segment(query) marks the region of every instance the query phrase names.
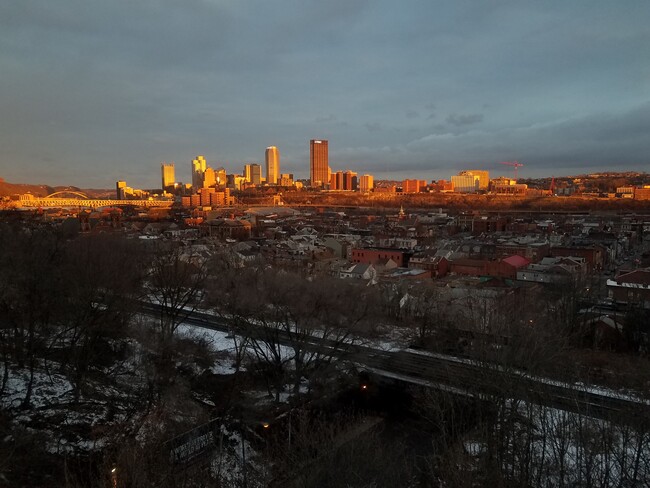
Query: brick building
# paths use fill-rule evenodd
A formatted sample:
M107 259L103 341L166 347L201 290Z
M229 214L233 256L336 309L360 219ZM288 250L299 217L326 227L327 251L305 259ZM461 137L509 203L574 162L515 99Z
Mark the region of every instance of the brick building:
M619 275L613 280L607 280L607 285L609 297L619 303L640 305L646 308L650 308L650 267L643 269L639 269Z
M388 248L358 248L352 249L351 258L352 263L374 264L384 264L390 260L396 263L398 267L402 267L407 266L409 254L401 250Z

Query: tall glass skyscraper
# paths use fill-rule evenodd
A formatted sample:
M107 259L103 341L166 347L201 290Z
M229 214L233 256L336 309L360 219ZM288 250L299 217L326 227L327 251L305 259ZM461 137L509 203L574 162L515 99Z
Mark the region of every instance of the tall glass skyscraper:
M175 170L174 163L167 164L163 162L161 165L162 181L162 189L163 191L168 188L174 186L175 180Z
M329 184L329 172L328 149L328 140L310 140L310 183L312 187L320 187Z
M278 148L275 146L270 146L266 148L265 156L266 164L266 184L277 184L280 174L280 156Z
M203 187L203 182L204 174L207 168L207 163L205 157L199 154L192 162L192 185L194 190L197 191L198 189Z

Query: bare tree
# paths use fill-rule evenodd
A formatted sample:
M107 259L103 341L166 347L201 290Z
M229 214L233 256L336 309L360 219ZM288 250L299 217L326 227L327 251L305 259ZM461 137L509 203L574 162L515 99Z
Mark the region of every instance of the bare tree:
M21 368L27 366L29 374L25 396L22 403L23 408L30 408L35 369L39 361L39 351L55 325L61 312L62 294L66 281L61 269L64 252L64 241L53 229L44 228L35 230L19 230L5 236L5 244L0 251L3 264L1 274L0 297L0 307L3 311L0 327L6 366L10 357Z
M64 337L71 353L63 359L70 361L72 368L71 377L74 387L74 397L78 399L88 371L98 360L109 362L112 357L107 339L122 337L134 313L133 301L140 293L143 273L139 250L133 242L107 236L101 236L97 238L86 238L67 244L66 266L62 269L67 279L65 300L66 312L66 322L61 324L59 337ZM120 263L120 268L114 265Z
M277 398L283 390L286 382L291 374L294 392L298 392L303 378L313 377L331 364L332 358L353 341L353 332L362 330L369 315L370 300L364 300L363 290L345 282L331 281L326 278L307 280L296 274L265 269L245 269L232 272L219 282L223 285L213 294L215 306L233 325L233 335L240 336L239 345L248 349L257 360Z
M204 286L207 274L207 268L204 259L190 248L186 248L179 246L174 246L169 249L157 249L151 258L149 272L147 278L147 291L150 298L157 301L161 306L161 310L158 322L158 332L163 349L167 347L183 320L190 315L201 302L204 295Z

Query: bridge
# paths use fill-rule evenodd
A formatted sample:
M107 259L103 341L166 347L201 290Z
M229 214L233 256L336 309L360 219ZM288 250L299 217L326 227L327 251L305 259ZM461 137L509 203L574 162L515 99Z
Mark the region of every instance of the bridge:
M52 194L45 197L21 198L20 203L21 207L40 208L44 207L48 208L69 207L92 208L128 206L147 207L170 207L174 202L170 200L143 200L93 199L89 198L82 193L78 192L63 191ZM74 198L61 196L65 194L71 194L75 196Z
M530 375L523 370L507 369L498 364L472 360L449 355L407 349L396 351L386 351L379 348L350 343L342 343L313 336L300 341L300 345L305 349L331 356L354 365L359 369L370 373L386 380L432 388L463 396L490 401L492 399L516 399L561 410L570 411L591 417L623 423L637 424L650 422L650 400L586 385L569 383L543 377ZM183 320L187 324L202 328L232 333L234 328L229 321L204 312L193 311ZM144 313L159 317L164 311L161 305L139 302L140 310ZM291 347L296 339L281 331L274 331L274 335L280 344ZM251 336L251 331L241 331L243 335ZM261 330L258 339L263 339L265 335Z

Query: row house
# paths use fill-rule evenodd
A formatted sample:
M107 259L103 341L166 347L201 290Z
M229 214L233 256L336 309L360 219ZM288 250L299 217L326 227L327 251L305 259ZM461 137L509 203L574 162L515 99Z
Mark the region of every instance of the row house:
M550 244L547 242L527 242L523 243L513 242L509 242L505 243L500 243L496 245L495 254L496 257L502 257L514 255L520 256L534 263L541 261L545 257L549 256L550 250Z
M646 308L650 308L650 267L643 269L639 269L619 275L613 280L607 280L607 287L609 297L618 303L631 305L635 304Z
M493 233L496 232L503 232L507 230L508 218L504 217L491 217L475 217L472 221L472 225L471 232L476 235Z
M474 276L488 276L512 279L516 279L518 270L526 267L530 264L530 260L518 255L514 255L503 259L497 260L475 259L460 259L452 261L449 267L449 271L456 274Z
M528 266L517 271L517 280L538 283L551 283L555 284L572 283L577 283L584 278L586 270L586 261L582 258L573 257L563 258L547 258L543 259L539 264L532 263Z
M429 271L432 277L438 278L446 275L449 270L449 261L448 256L452 251L444 251L441 253L436 252L432 253L423 252L414 254L410 259L408 265L409 269L417 269Z
M385 264L389 261L393 262L399 267L403 267L407 266L410 255L408 252L401 250L389 248L357 248L352 249L351 260L353 263L374 264Z
M357 279L361 280L372 281L376 280L377 276L377 272L372 264L363 264L359 263L349 267L345 268L339 270L339 278L344 279Z
M596 245L590 246L564 246L552 247L550 250L550 255L554 257L579 257L584 259L589 269L602 270L605 264L605 259L606 253L603 247Z
M408 237L379 237L378 240L379 247L384 248L389 248L406 249L411 250L415 248L418 244L417 239Z
M227 239L244 240L250 239L252 226L250 222L244 220L222 219L216 219L212 220L206 221L199 225L199 230L202 237L211 237L223 240Z

